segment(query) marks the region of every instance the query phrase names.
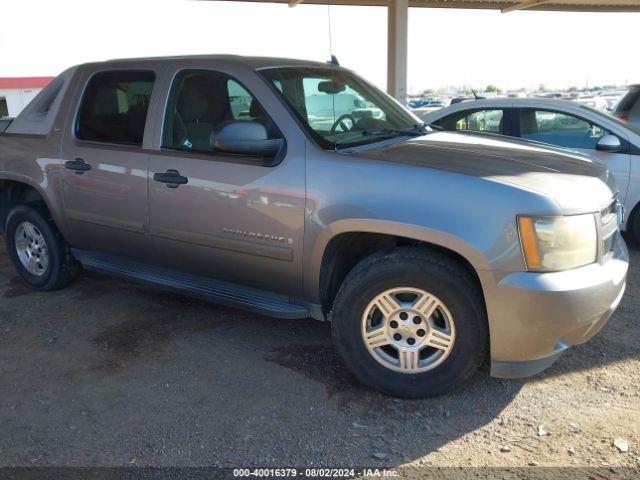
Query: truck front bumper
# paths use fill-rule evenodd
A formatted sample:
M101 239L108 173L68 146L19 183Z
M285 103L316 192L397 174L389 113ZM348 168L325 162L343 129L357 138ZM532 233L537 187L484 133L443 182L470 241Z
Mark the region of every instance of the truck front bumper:
M607 261L565 271L549 273L519 272L481 272L480 277L485 295L491 337L491 376L503 378L518 378L536 374L548 367L570 346L586 342L602 328L618 306L625 290L629 258L627 248L621 236L617 233L612 256Z

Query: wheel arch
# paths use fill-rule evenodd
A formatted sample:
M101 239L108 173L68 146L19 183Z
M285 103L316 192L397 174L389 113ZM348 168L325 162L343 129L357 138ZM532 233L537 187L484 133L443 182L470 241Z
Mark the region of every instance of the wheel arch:
M12 208L17 205L37 205L41 208L43 208L50 214L58 228L61 226L61 218L52 206L45 192L39 184L31 181L28 177L16 176L0 178L0 233L4 233L5 226L8 215Z
M445 254L468 270L483 293L482 284L478 275L478 270L489 270L489 264L479 250L463 240L445 233L427 228L387 221L357 220L341 220L324 228L323 232L318 238L308 260L305 290L305 295L321 305L325 315L329 312L334 298L340 285L353 266L366 256L398 246L409 245L435 250Z

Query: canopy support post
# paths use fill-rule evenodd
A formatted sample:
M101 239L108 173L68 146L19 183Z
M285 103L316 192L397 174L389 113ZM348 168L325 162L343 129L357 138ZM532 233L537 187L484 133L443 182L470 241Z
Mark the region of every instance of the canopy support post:
M404 105L407 97L408 31L408 18L409 0L389 0L388 7L388 48L387 81L387 89L388 93Z

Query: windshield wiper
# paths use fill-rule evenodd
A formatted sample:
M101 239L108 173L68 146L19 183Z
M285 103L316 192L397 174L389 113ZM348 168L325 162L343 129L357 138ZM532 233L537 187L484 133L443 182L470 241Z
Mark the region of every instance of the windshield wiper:
M405 135L410 134L421 135L426 133L425 128L427 125L423 123L415 124L413 126L401 129L396 129L388 128L377 130L370 130L372 131L364 130L362 133L363 136L375 135L392 134L396 134Z
M413 125L413 126L401 129L386 128L375 130L363 130L360 134L339 140L334 142L334 146L337 146L353 140L356 138L371 136L385 136L385 138L389 136L393 137L410 135L413 136L421 136L427 134L426 127L428 127L436 131L444 130L443 128L437 125L423 123L419 123Z

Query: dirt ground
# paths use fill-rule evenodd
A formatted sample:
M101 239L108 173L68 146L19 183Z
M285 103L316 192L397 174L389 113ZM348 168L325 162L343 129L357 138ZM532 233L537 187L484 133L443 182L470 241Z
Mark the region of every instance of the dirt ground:
M236 466L404 466L404 472L419 472L424 466L548 466L640 469L640 252L634 249L627 292L618 311L600 334L586 344L569 350L549 371L527 380L508 381L489 378L486 366L465 388L437 399L408 401L386 397L361 387L335 358L328 325L314 320L286 321L262 317L86 272L70 289L52 293L32 293L17 277L2 246L0 249L0 466L74 465ZM618 437L629 444L625 453L612 444Z

